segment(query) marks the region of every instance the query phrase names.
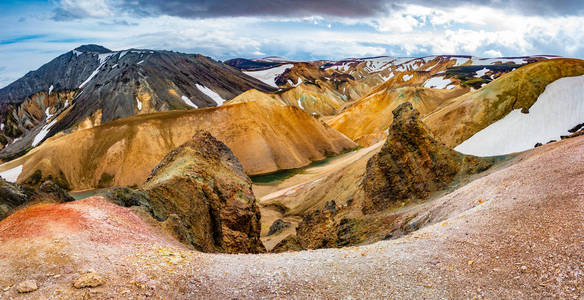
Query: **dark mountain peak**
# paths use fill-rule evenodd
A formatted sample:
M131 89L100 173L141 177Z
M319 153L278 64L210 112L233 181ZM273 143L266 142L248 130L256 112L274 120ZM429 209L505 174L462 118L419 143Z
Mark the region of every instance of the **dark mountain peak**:
M83 45L74 49L75 51L84 52L107 53L113 52L112 51L102 46L94 44L86 44L88 45Z

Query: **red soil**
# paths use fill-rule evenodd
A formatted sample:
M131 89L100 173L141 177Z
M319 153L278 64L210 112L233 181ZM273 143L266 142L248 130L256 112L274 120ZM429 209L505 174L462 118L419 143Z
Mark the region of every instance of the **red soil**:
M18 211L12 215L0 222L0 240L6 240L22 238L29 239L39 237L47 237L69 235L80 235L91 241L106 244L116 244L134 242L161 241L148 225L129 209L117 206L106 201L101 197L91 197L86 199L64 204L39 204Z

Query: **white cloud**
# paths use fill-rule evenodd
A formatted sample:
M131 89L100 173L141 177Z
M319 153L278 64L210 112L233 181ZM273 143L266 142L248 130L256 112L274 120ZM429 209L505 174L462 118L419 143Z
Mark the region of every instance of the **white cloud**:
M417 5L405 5L377 17L357 18L325 17L317 16L304 18L248 17L203 19L185 19L167 16L145 17L133 17L111 9L111 0L82 1L62 0L61 4L69 11L88 18L56 22L50 19L50 12L37 12L34 18L27 18L27 22L5 28L0 35L1 39L22 35L39 34L47 38L0 46L0 60L6 68L2 73L0 87L47 62L52 58L83 43L98 43L115 50L130 48L166 49L187 52L198 52L219 59L276 55L297 59L358 57L383 55L402 56L437 54L465 54L481 56L508 56L542 54L584 57L584 18L577 16L568 17L556 16L526 16L501 9L476 6L443 7L430 8ZM112 25L103 25L103 21L120 19L126 22L108 22ZM54 39L70 39L74 40L61 42L48 42ZM16 19L5 19L5 23L17 24ZM336 30L328 30L334 25ZM83 38L83 42L74 39Z
M503 55L500 51L491 49L489 50L488 50L483 53L485 57L502 57Z

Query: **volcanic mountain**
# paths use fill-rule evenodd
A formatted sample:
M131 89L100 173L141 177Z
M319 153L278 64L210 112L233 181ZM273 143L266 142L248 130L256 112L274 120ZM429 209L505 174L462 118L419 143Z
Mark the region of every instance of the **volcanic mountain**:
M250 175L267 173L306 166L315 160L322 160L328 155L338 154L356 147L354 143L346 137L319 120L296 107L256 101L203 109L172 111L139 115L110 122L101 125L67 134L61 134L50 139L21 157L3 165L17 173L18 182L26 182L35 186L43 179L51 178L55 181L64 182L66 186L74 190L119 185L123 186L142 183L154 166L171 150L190 139L198 129L208 130L211 134L231 148L241 163L245 172Z
M30 72L20 79L0 90L0 119L2 130L0 141L4 147L0 154L3 158L17 156L31 146L37 146L45 139L63 130L91 127L103 123L138 114L170 110L177 110L217 106L249 89L255 89L267 92L275 89L233 68L203 55L136 49L130 49L122 51L113 51L97 45L86 45L77 48L56 58L35 71Z

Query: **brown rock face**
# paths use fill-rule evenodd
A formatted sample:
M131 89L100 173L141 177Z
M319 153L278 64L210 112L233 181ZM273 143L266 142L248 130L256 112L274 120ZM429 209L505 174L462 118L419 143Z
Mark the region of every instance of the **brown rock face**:
M192 140L171 151L154 169L142 187L148 191L149 200L154 216L161 221L171 221L170 227L181 241L201 251L210 252L243 253L254 253L263 252L264 248L260 240L260 212L251 188L251 182L237 159L228 147L205 131L199 131L194 135Z
M394 119L389 131L389 135L380 152L368 161L363 186L368 199L363 202L362 212L368 214L383 210L395 204L407 202L416 199L423 199L428 197L431 192L443 189L453 182L457 175L477 173L490 167L495 159L482 159L461 154L447 147L435 139L432 134L419 118L419 114L410 103L406 102L397 107L393 112Z

